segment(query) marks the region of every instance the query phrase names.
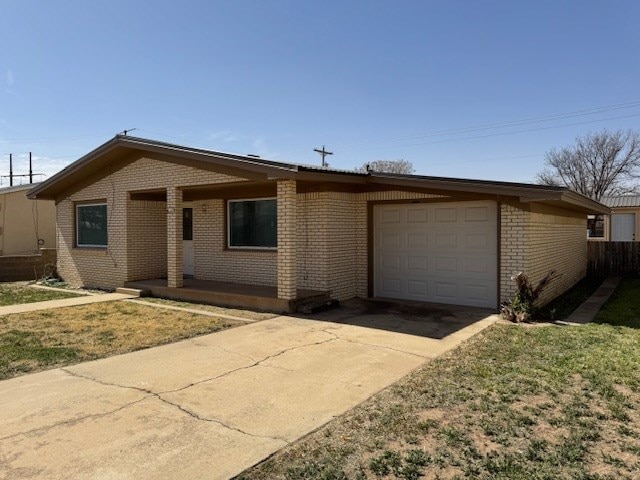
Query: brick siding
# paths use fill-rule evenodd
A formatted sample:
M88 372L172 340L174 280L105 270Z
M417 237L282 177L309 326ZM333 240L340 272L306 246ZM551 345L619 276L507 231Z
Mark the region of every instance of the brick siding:
M501 301L507 300L514 294L515 284L510 278L519 271L525 272L532 283L536 284L551 270L555 270L560 276L551 283L538 300L539 306L546 303L570 288L586 275L587 261L586 215L538 205L520 207L502 204L501 209L501 288L500 293Z
M278 182L278 250L236 250L227 248L225 199L192 201L194 220L194 278L261 285L277 286L283 298L290 298L296 287L330 292L332 297L342 300L357 296L366 297L368 292L368 211L372 202L439 198L439 195L397 191L357 193L332 192L296 193L296 181L282 180ZM181 274L181 187L243 181L239 178L143 157L59 200L57 209L58 269L63 278L71 284L115 289L126 281L170 276L172 270L176 282ZM513 293L512 275L519 271L526 271L535 282L552 268L563 274L542 297L545 301L572 286L586 272L586 215L514 202L500 204L500 298L504 300ZM107 200L109 247L105 249L75 248L75 206L78 202ZM167 201L131 200L128 192L152 189L168 191ZM176 240L173 251L168 247L167 234ZM167 224L172 217L173 227Z

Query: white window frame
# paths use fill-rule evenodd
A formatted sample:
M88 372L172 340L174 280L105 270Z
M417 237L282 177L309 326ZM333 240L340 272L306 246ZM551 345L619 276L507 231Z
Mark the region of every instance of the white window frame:
M108 206L107 202L97 202L95 203L79 203L75 205L76 240L75 245L78 248L108 248ZM78 209L82 207L90 207L92 206L105 206L107 210L107 244L103 245L87 244L81 244L79 241L80 236L79 233L79 220Z
M254 202L258 201L271 200L276 200L276 209L277 207L277 197L261 197L259 198L253 198L231 199L227 199L227 220L226 224L227 232L227 249L232 250L256 250L273 251L277 251L277 247L245 246L231 246L231 204L236 203L252 201ZM276 223L277 221L277 209L276 211Z

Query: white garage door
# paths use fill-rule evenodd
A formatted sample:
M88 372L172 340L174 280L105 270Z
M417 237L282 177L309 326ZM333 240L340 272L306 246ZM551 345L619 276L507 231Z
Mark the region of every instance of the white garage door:
M489 201L472 202L398 204L378 205L374 206L374 296L382 297L495 308L497 304L497 203Z

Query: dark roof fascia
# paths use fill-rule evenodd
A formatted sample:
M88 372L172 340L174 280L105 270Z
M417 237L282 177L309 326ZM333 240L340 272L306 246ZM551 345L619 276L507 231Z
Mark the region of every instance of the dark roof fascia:
M55 174L27 193L27 197L31 199L36 199L39 195L43 198L52 198L42 194L48 189L48 188L59 181L68 177L77 172L83 167L96 158L109 152L117 146L118 142L118 137L116 136L93 150Z
M157 153L209 163L265 175L268 180L284 179L288 178L303 181L346 183L360 185L372 184L423 189L436 193L462 192L517 197L523 202L562 202L571 206L576 210L592 213L610 213L610 208L563 187L481 180L394 174L375 172L364 173L333 170L261 159L253 157L182 146L136 137L117 135L28 192L28 198L54 198L58 192L53 188L55 184L75 174L79 174L84 167L119 148L126 150Z
M32 198L53 198L54 194L47 195L47 191L59 181L78 173L86 166L97 159L118 148L122 148L154 153L159 153L197 160L207 163L213 163L259 173L276 178L288 178L298 170L296 165L258 159L208 150L197 149L164 143L140 138L121 135L118 135L101 145L42 183L37 187L28 192L27 197Z
M375 172L369 174L370 182L402 186L410 185L437 190L458 191L493 194L512 196L520 196L527 195L533 198L538 197L543 198L549 196L559 196L562 192L568 190L561 187L549 187L537 185L482 180L419 176L409 175L388 175Z
M567 189L561 196L561 200L577 207L585 210L589 213L606 214L611 214L611 209L605 205L591 199L571 190Z
M592 213L609 213L610 209L603 205L579 194L565 187L559 187L508 182L499 182L469 179L459 179L443 177L433 177L406 175L391 175L374 172L369 174L370 182L376 183L405 186L421 187L433 191L449 192L453 191L479 193L516 197L523 203L536 202L546 203L545 201L554 202L561 201L576 210Z
M259 170L264 172L276 170L281 171L297 171L299 166L294 164L261 159L257 157L247 156L211 150L183 146L152 140L136 137L120 135L115 136L124 144L132 145L141 150L152 151L159 151L163 153L193 154L200 158L216 158L216 160L233 160L247 166L247 169L251 170L261 167L265 167L269 170Z

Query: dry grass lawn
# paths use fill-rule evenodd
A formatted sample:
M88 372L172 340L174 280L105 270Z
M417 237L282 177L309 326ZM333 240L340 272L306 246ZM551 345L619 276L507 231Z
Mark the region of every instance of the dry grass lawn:
M640 330L606 325L590 325L576 328L551 326L532 328L502 324L495 326L448 355L434 361L302 440L287 447L264 462L238 476L242 480L309 479L336 480L419 479L550 480L554 479L617 480L640 478Z
M65 292L32 288L26 282L12 282L10 283L0 283L0 306L12 305L68 298L78 297L78 294L71 292Z
M0 380L22 374L128 352L213 332L243 324L236 321L136 304L129 302L107 302L88 305L0 316Z

